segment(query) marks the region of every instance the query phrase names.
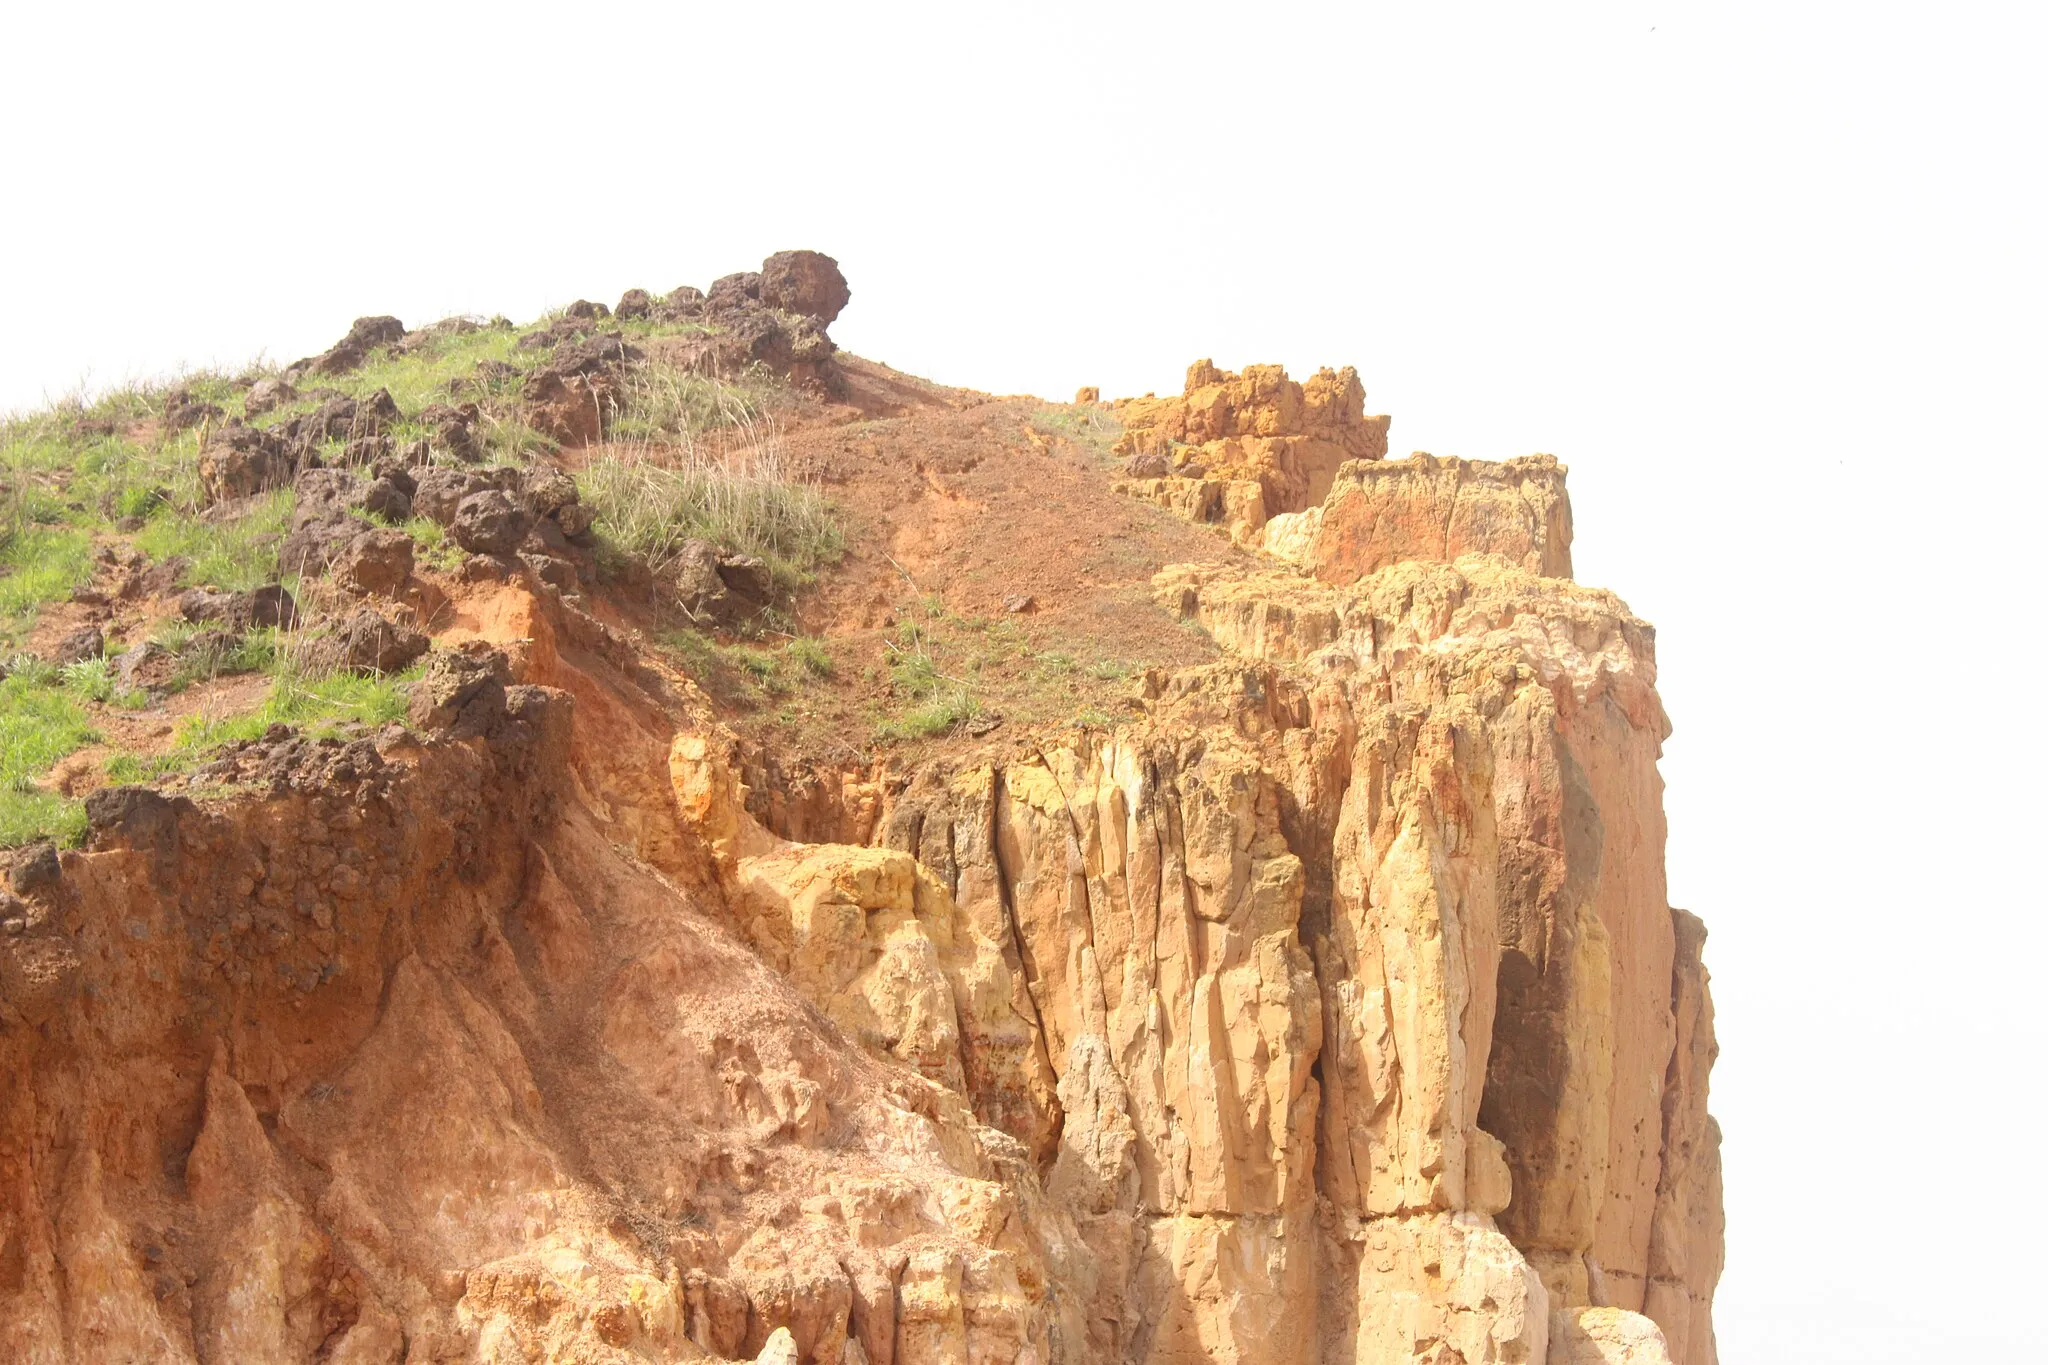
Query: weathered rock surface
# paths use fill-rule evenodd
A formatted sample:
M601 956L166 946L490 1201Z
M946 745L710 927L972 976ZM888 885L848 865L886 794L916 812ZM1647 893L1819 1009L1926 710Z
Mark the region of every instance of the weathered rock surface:
M850 300L850 288L835 259L815 251L796 250L774 253L763 262L758 288L758 299L770 307L801 316L814 317L827 326L836 319Z
M528 373L523 387L526 420L536 430L565 446L588 445L601 438L621 368L642 353L615 333L599 333L585 339L566 342L558 347L552 359Z
M1384 457L1389 418L1363 413L1364 390L1354 369L1322 370L1303 383L1291 380L1279 365L1251 365L1239 373L1224 372L1205 359L1190 366L1181 396L1120 400L1112 406L1125 427L1114 452L1132 457L1129 491L1165 505L1192 520L1223 524L1240 543L1255 544L1268 519L1321 504L1340 466L1349 460L1372 461Z
M1706 1106L1715 1046L1700 921L1666 902L1654 634L1613 594L1571 582L1563 470L1553 461L1390 461L1352 375L1222 374L1202 366L1182 398L1125 412L1136 455L1169 462L1158 481L1276 554L1167 568L1152 595L1222 647L1214 663L1150 674L1122 724L999 738L894 770L849 769L801 794L747 788L734 736L513 558L454 598L400 729L320 741L282 728L220 752L189 797L121 786L90 796L86 848L17 860L0 930L0 1360L593 1362L743 1360L850 1365L1714 1363L1711 1302L1722 1264L1719 1135ZM418 468L403 492L465 545L509 557L575 521L574 481L540 466L522 475ZM352 508L368 483L349 470L303 471L291 549L349 583L397 576ZM765 567L702 542L672 568L724 620L767 593ZM417 660L426 636L367 607L320 629L352 667L392 669ZM749 317L773 288L770 270L713 286L717 317ZM254 605L210 594L183 599L193 619L242 622Z
M1543 577L1570 578L1572 526L1562 467L1552 456L1536 455L1500 462L1438 458L1419 453L1405 460L1345 464L1321 505L1304 513L1300 529L1269 531L1269 546L1311 567L1318 578L1347 584L1405 560L1451 561L1466 553L1495 553Z

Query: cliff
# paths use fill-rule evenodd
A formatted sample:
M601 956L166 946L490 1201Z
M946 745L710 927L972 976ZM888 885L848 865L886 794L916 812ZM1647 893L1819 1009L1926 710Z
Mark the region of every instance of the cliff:
M1721 1261L1718 1131L1706 1110L1714 1038L1699 920L1666 904L1654 632L1610 593L1571 582L1565 470L1554 460L1385 459L1387 419L1365 417L1356 374L1193 369L1181 398L1056 408L937 389L816 348L783 369L832 392L787 418L790 460L816 470L853 525L845 555L788 608L839 653L802 691L738 702L731 652L668 653L649 640L680 599L723 612L751 580L733 555L644 583L575 548L406 573L428 654L406 721L321 740L277 726L213 758L210 781L99 788L82 848L17 856L0 974L0 1358L30 1362L812 1361L827 1365L951 1362L1714 1362L1711 1300ZM922 704L951 697L954 641L1008 630L1036 663L960 670L988 698L866 746L821 743L884 670ZM559 378L603 427L625 369ZM1128 646L1127 668L1057 669L1048 643ZM1089 703L1076 721L1033 718L1047 677Z

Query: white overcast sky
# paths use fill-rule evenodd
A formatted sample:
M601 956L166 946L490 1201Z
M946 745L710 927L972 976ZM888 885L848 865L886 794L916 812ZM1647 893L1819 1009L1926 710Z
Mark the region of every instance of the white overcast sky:
M1727 1362L2013 1359L2038 1346L2044 1084L2041 662L2044 475L2045 8L2039 4L1133 5L397 5L13 5L1 16L0 407L187 365L310 354L363 314L533 313L571 299L708 281L787 246L836 254L855 292L835 335L851 350L950 383L1058 396L1174 389L1190 359L1357 365L1399 451L1494 457L1549 450L1571 465L1580 579L1614 588L1659 626L1674 900L1707 918L1723 1049L1713 1086L1726 1140L1729 1267L1716 1311Z

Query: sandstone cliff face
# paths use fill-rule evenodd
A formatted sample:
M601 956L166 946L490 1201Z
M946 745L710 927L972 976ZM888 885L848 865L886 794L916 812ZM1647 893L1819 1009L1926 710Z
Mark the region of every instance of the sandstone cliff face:
M1665 903L1658 751L1668 727L1656 698L1652 634L1614 596L1567 582L1570 524L1559 465L1545 456L1498 465L1421 458L1340 469L1306 554L1313 575L1189 566L1159 576L1160 601L1211 631L1237 662L1151 681L1145 722L1000 762L923 771L857 798L876 842L916 857L1010 972L1009 991L953 989L958 1019L1034 1023L1041 1045L966 1080L978 1113L1037 1146L1048 1069L1060 1110L1046 1189L1095 1254L1100 1286L1090 1347L1104 1358L1272 1361L1647 1359L1713 1360L1708 1306L1719 1271L1718 1134L1704 1110L1712 1041L1698 920ZM875 850L807 846L802 862L861 867ZM740 864L756 884L796 856L784 849Z
M531 578L479 595L438 643L486 661L444 685L423 735L331 748L286 741L244 755L250 794L201 806L138 793L114 803L0 953L0 1356L23 1361L396 1361L1301 1362L1715 1361L1709 1306L1721 1262L1718 1133L1705 1108L1714 1044L1699 921L1666 905L1653 634L1615 596L1569 582L1569 514L1556 461L1389 461L1353 376L1198 371L1184 396L1125 416L1245 475L1259 520L1316 509L1265 567L1185 565L1157 576L1156 600L1220 642L1223 662L1145 678L1141 708L1116 728L1026 737L896 773L853 772L799 804L744 787L742 755L682 684L636 666L619 639Z

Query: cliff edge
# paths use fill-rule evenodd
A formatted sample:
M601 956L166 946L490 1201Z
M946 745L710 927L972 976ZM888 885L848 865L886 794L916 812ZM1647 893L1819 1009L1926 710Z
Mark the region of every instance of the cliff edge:
M1713 1364L1711 1304L1722 1261L1719 1132L1706 1107L1715 1043L1700 920L1667 904L1654 632L1611 593L1572 582L1565 468L1555 459L1392 458L1355 372L1192 367L1181 396L1056 405L941 388L837 352L825 330L851 296L829 258L786 252L705 290L572 308L521 338L368 319L324 356L118 420L71 413L59 441L188 460L190 477L137 518L78 524L98 557L21 624L25 660L98 631L129 698L75 703L132 751L50 761L37 791L79 803L79 828L13 852L0 942L0 1358L30 1362L960 1362ZM272 595L151 552L174 515L214 529L271 517ZM292 631L293 671L169 682L201 633ZM372 717L285 707L336 679L400 703ZM708 520L672 480L758 498L752 520Z

